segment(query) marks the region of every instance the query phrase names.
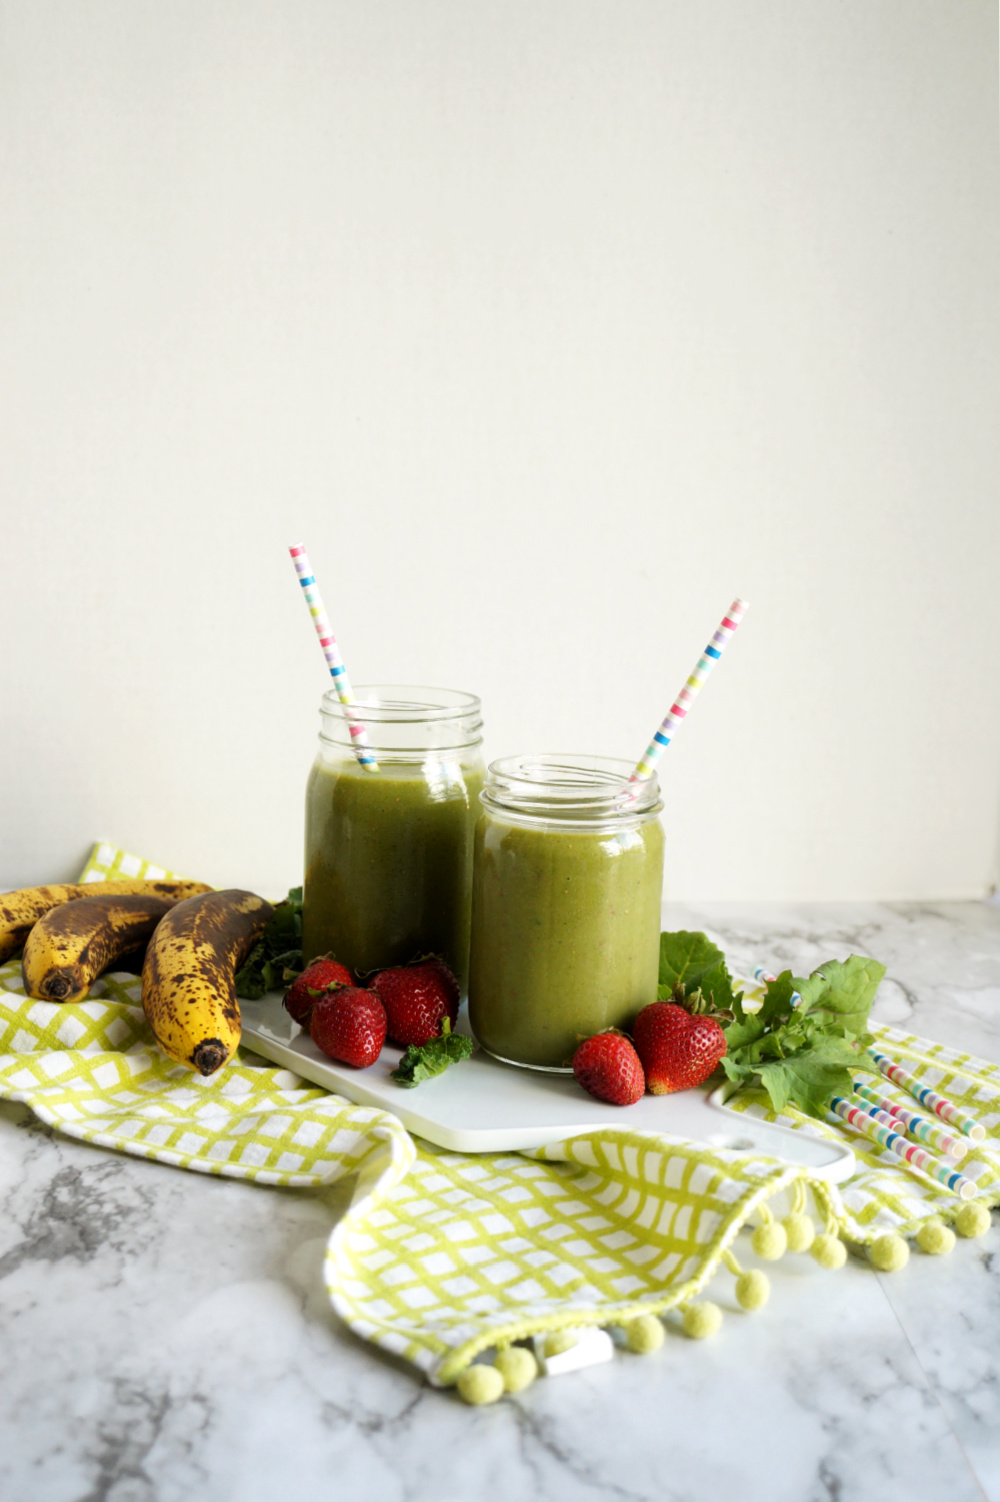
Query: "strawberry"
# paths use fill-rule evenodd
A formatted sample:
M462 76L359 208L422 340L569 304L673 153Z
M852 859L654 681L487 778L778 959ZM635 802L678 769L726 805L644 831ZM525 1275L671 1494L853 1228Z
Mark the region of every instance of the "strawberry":
M704 1015L693 1015L676 1003L658 1001L644 1008L639 1014L632 1030L635 1047L644 1068L647 1085L651 1093L660 1095L690 1088L702 1083L714 1070L726 1051L725 1035L719 1021Z
M636 1050L624 1035L613 1031L596 1034L578 1047L573 1058L573 1072L579 1083L594 1097L614 1105L631 1105L638 1101L645 1092L645 1081L642 1064Z
M441 957L432 956L418 962L421 968L438 977L447 1001L448 1013L453 1024L459 1007L460 997L460 986L455 976L448 965Z
M443 1018L447 1015L453 1027L457 1019L459 995L459 986L449 967L441 959L432 959L407 966L390 968L379 973L371 982L371 987L378 995L385 1009L390 1040L402 1047L423 1045L441 1035Z
M349 970L330 956L326 955L314 960L309 966L294 982L285 996L284 1005L295 1021L308 1028L310 1013L319 997L312 992L324 992L339 986L354 986L354 980Z
M341 986L321 996L313 1006L309 1021L310 1036L323 1051L335 1060L360 1068L368 1067L377 1060L386 1036L386 1015L380 1000L373 992L352 986Z

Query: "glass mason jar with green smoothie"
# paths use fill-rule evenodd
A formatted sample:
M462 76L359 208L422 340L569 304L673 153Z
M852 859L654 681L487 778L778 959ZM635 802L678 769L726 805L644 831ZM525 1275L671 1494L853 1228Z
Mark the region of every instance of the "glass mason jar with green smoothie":
M431 954L444 957L465 991L468 969L473 836L485 772L481 754L482 710L477 696L445 689L383 686L358 688L350 714L363 722L378 771L360 765L354 754L346 713L334 690L322 697L319 751L309 776L306 795L303 951L307 960L328 952L359 975Z
M657 993L664 839L658 816L662 807L657 779L630 784L631 763L605 758L553 755L513 757L492 762L481 799L483 810L476 829L469 992L470 1025L482 1047L504 1062L551 1071L567 1071L579 1041L607 1028L628 1026Z

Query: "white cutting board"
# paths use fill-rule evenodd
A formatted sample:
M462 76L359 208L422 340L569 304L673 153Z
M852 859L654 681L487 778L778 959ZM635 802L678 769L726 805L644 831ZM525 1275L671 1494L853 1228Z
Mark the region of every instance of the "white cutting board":
M816 1177L839 1183L854 1171L854 1155L846 1146L732 1111L722 1104L728 1087L711 1092L700 1088L663 1096L646 1095L632 1107L620 1108L599 1101L586 1094L571 1075L550 1074L503 1065L479 1049L471 1059L412 1089L399 1086L390 1077L403 1051L388 1044L373 1067L359 1071L327 1057L283 1008L281 993L270 993L259 1001L241 1001L243 1042L249 1049L350 1101L383 1109L398 1117L411 1132L445 1148L470 1154L529 1149L606 1126L668 1133L719 1148L755 1152L809 1168ZM456 1031L470 1033L464 1007Z

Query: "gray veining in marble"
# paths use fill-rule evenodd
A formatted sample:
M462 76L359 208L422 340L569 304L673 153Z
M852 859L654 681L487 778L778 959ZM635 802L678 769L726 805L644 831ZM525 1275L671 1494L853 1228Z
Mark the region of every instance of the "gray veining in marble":
M1000 1502L1000 1229L940 1260L915 1254L903 1272L883 1278L853 1259L841 1274L825 1274L806 1256L769 1267L773 1291L768 1309L755 1317L732 1312L717 1337L701 1344L671 1337L653 1358L620 1353L610 1365L536 1384L518 1398L475 1411L349 1335L333 1316L322 1288L322 1257L329 1228L350 1197L349 1184L320 1195L259 1188L126 1158L55 1136L18 1106L0 1105L0 1486L2 1502L301 1502L340 1497L356 1502L514 1502L707 1502L732 1497L747 1502ZM987 903L919 906L671 908L670 927L704 927L722 942L735 966L809 967L829 956L868 951L890 966L878 1005L879 1017L1000 1059L1000 909ZM730 1279L712 1293L731 1308Z

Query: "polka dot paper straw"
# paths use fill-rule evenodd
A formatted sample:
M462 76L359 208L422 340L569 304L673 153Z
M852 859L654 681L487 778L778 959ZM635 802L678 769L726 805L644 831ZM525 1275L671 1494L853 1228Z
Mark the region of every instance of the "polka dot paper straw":
M867 1086L863 1081L854 1080L854 1092L867 1102L898 1121L908 1134L957 1160L963 1158L969 1149L967 1142L948 1133L939 1125L918 1114L907 1109Z
M652 775L656 764L686 716L691 705L749 607L747 601L737 598L732 604L672 706L632 775L630 781L644 781Z
M874 1118L887 1115L872 1108L857 1107L841 1097L830 1097L828 1104L832 1112L870 1140L890 1151L913 1167L918 1169L963 1199L970 1199L975 1193L975 1184L955 1169L933 1157L917 1144L910 1142L891 1127Z
M354 752L360 764L374 773L380 769L370 748L366 730L362 720L353 713L350 707L354 704L354 694L313 573L306 550L300 544L288 548L312 619L340 701L344 708Z
M882 1074L930 1110L974 1141L982 1141L985 1137L985 1128L972 1117L962 1111L945 1098L926 1086L899 1064L870 1048L867 1055L875 1062Z

